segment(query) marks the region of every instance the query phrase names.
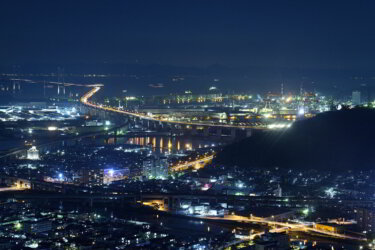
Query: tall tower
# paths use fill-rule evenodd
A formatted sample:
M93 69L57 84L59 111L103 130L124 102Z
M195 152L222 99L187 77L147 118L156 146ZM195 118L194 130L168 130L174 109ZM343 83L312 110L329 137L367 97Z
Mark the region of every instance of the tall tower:
M281 97L285 96L284 95L284 86L282 82L281 84Z
M60 93L60 81L61 69L59 66L57 69L57 95L61 94Z
M63 94L64 96L65 94L64 77L64 69L59 67L58 68L57 78L58 85L57 90L57 94L60 95L60 87ZM59 86L62 85L61 87Z

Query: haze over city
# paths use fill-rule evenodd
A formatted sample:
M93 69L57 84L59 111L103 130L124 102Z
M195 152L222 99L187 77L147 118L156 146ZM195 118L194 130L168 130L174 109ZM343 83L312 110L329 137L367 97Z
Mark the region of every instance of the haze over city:
M226 90L232 90L226 86L232 86L241 91L251 90L264 92L279 89L280 82L284 82L290 90L298 89L302 81L307 87L312 88L311 83L323 90L332 92L334 87L350 91L361 83L373 84L375 73L372 66L374 59L374 37L371 32L375 18L372 12L374 7L372 1L362 1L356 4L345 1L237 1L233 4L226 1L159 1L155 2L143 1L102 2L98 1L40 1L36 2L12 1L2 3L1 16L2 37L0 44L1 67L11 72L14 65L18 65L25 71L49 73L55 71L57 67L64 67L66 73L113 73L150 74L163 77L159 79L150 79L148 85L161 81L168 87L171 81L164 75L183 74L194 76L202 74L211 76L203 80L192 79L185 87L196 88L217 77L221 80L218 85ZM125 85L122 81L116 81L114 85ZM152 94L152 88L147 92Z

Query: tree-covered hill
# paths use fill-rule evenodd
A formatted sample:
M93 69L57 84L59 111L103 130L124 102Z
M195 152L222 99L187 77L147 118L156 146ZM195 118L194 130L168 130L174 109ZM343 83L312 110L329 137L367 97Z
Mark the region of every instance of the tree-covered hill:
M375 169L375 109L358 109L335 111L320 114L313 118L295 122L290 129L281 131L272 131L256 134L253 136L228 146L218 155L216 162L244 167L273 167L277 166L286 168L305 169L340 170L346 169L361 170Z

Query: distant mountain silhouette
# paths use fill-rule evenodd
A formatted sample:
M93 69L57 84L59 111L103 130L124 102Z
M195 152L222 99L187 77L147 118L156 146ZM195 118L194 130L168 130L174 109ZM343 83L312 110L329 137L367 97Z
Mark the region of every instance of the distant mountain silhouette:
M356 108L358 109L327 112L310 119L295 122L291 128L285 131L276 131L260 133L224 148L222 152L218 154L216 162L245 167L274 167L278 166L283 168L304 169L331 170L335 171L348 169L357 170L366 170L375 169L375 110L370 109Z

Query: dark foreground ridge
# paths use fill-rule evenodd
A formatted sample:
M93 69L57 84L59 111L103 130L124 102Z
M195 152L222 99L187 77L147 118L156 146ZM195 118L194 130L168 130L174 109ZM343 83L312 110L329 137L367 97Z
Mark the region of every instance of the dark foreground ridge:
M289 130L283 131L276 131L261 133L226 147L217 157L216 162L231 165L235 165L243 167L276 167L300 169L305 169L330 170L337 171L350 169L351 170L370 170L375 168L375 111L370 109L358 108L357 109L327 112L318 115L314 118L295 122Z

